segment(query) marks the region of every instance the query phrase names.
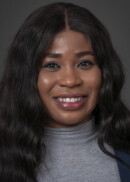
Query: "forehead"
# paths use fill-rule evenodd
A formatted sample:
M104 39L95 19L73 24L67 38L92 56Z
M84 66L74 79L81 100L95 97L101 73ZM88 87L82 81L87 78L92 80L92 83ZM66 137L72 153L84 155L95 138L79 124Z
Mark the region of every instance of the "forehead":
M58 50L59 51L64 51L62 50L67 51L67 50L74 51L81 51L92 50L92 48L89 38L83 34L82 33L70 30L65 30L67 31L63 31L57 34L56 34L51 43L48 49L48 52L54 52Z

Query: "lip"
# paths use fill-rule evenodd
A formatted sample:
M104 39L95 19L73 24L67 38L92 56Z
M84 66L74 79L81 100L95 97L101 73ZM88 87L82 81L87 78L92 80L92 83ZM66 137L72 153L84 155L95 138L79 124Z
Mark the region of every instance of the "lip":
M81 97L88 96L86 94L78 93L63 93L65 94L55 96L54 98L72 98Z
M83 99L75 102L67 102L61 101L56 98L54 98L55 101L58 107L63 110L70 111L77 110L83 107L88 99L88 98L86 95L84 98L82 94ZM65 94L64 97L62 94L63 97L61 98L65 98ZM67 95L67 97L70 98L68 96L70 96L70 95ZM70 97L74 97L74 95L72 96ZM81 96L76 96L79 97Z

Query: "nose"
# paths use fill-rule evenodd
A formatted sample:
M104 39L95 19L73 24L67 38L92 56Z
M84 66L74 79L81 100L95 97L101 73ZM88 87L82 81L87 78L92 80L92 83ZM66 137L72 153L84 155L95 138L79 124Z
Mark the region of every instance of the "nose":
M82 79L79 73L74 69L67 69L69 70L65 69L67 70L62 71L62 73L60 73L59 80L59 85L63 87L74 87L78 86L82 84Z

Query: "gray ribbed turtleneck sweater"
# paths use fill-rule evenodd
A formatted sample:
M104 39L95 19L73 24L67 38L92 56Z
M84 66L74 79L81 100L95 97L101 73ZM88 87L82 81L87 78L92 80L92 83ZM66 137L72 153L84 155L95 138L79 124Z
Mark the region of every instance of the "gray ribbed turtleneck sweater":
M37 176L38 182L120 182L119 173L116 160L108 156L102 152L98 146L97 141L97 137L98 131L95 125L95 119L94 117L86 123L81 124L77 126L66 128L57 128L45 127L45 134L46 156L45 158L46 166L43 162L37 169ZM108 148L113 154L115 150L106 144L107 150Z

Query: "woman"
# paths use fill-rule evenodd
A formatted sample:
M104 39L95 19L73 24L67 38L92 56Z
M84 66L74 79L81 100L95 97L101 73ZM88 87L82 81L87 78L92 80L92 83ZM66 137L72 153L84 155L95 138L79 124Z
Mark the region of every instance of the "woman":
M121 100L121 91L124 81L124 75L121 62L112 45L108 32L98 19L87 10L78 6L67 3L56 3L42 7L32 13L26 20L18 32L12 44L8 55L6 68L1 82L0 91L0 149L1 153L0 158L0 181L5 182L9 181L12 182L56 181L60 182L67 181L76 182L111 181L116 182L120 180L128 180L128 172L130 165L128 161L130 148L130 113L128 109ZM117 161L120 166L126 172L127 178L121 175L122 170L119 175Z

